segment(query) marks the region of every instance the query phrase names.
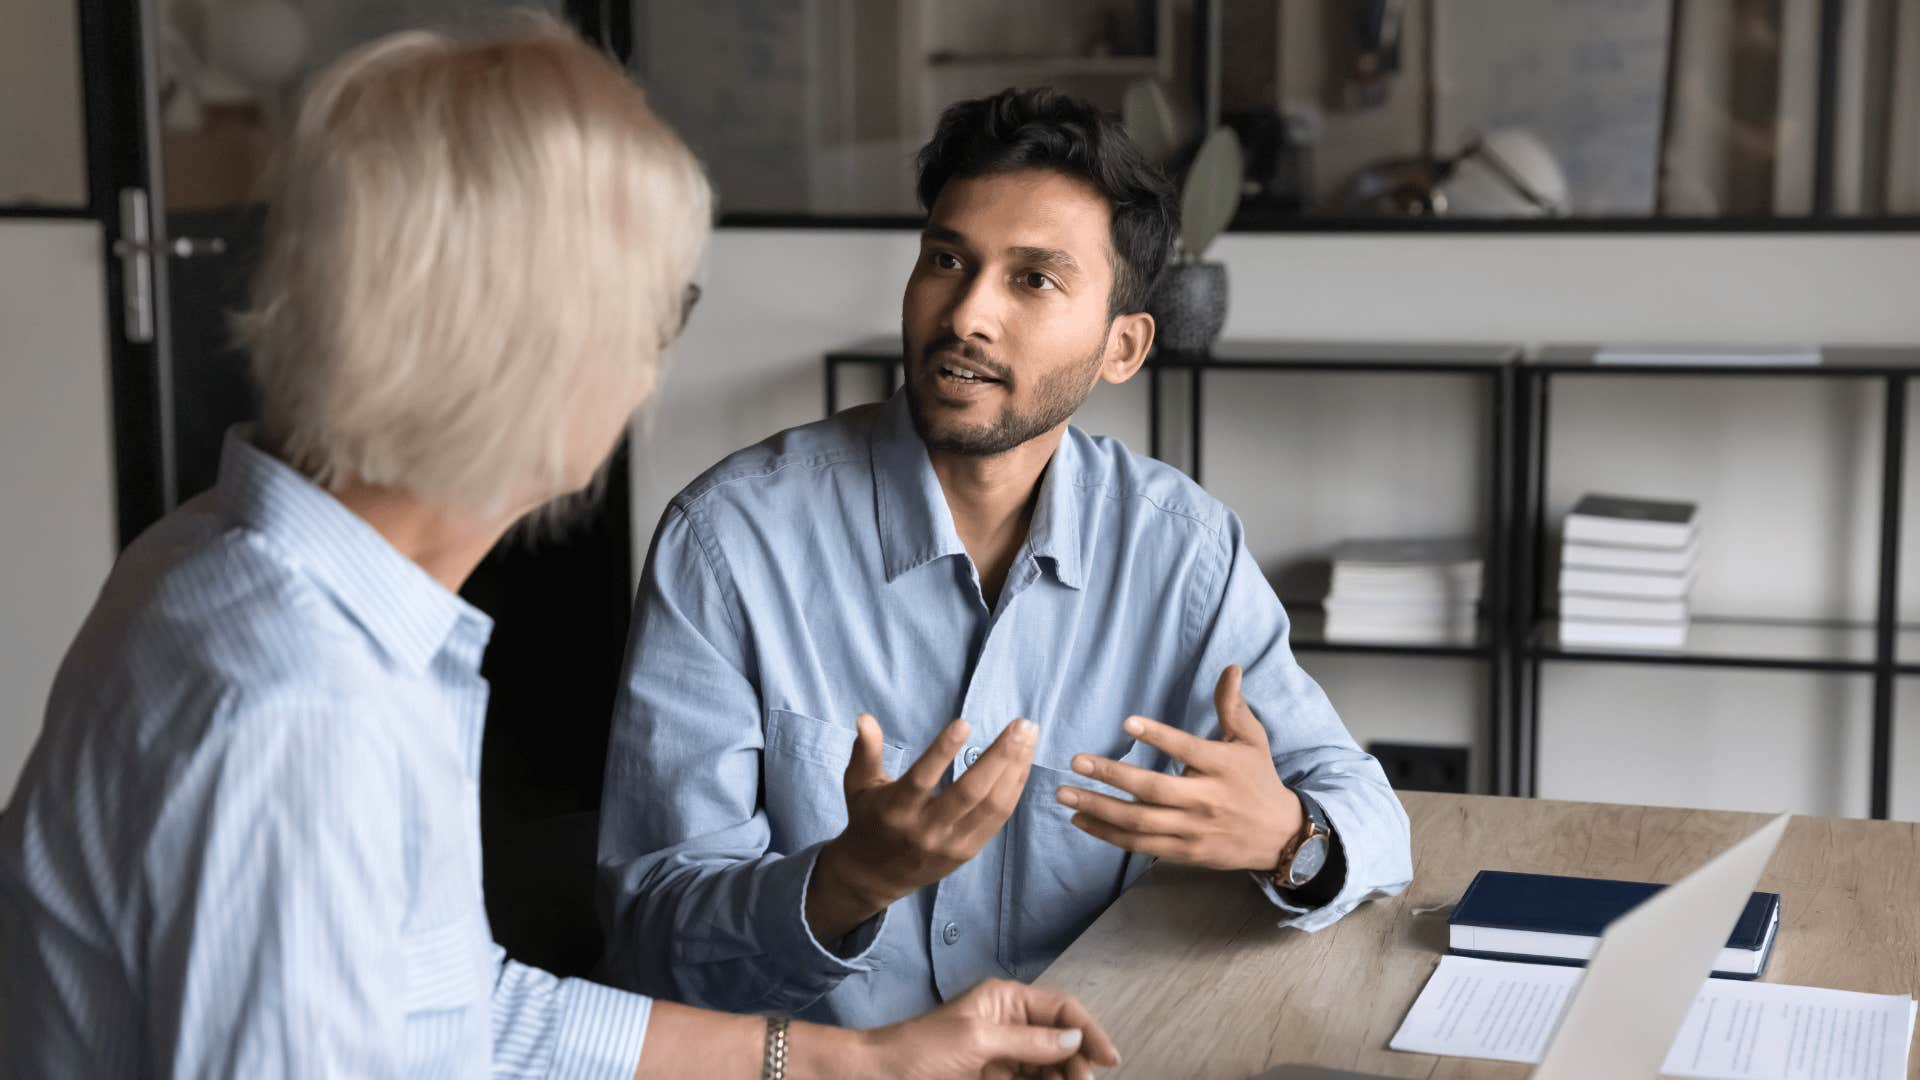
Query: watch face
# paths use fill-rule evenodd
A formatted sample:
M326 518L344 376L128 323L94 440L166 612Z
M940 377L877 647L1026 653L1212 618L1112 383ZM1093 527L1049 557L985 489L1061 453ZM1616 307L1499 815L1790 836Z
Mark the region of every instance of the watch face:
M1289 872L1289 880L1297 887L1309 883L1321 870L1327 861L1328 851L1326 837L1316 834L1302 844L1293 858Z

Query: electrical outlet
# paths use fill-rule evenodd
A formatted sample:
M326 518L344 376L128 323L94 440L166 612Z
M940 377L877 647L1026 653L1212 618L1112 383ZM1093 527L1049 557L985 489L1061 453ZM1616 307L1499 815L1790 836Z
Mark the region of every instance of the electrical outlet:
M1454 746L1388 743L1376 742L1366 748L1380 763L1392 787L1398 790L1410 790L1461 793L1467 793L1469 781L1469 752L1466 747Z

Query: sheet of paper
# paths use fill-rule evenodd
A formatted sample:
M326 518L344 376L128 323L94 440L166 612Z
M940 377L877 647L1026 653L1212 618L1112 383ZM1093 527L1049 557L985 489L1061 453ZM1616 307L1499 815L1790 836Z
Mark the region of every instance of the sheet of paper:
M1912 997L1866 994L1798 986L1710 979L1700 990L1661 1070L1668 1075L1723 1080L1900 1080L1905 1077L1917 1006ZM1583 969L1445 956L1389 1045L1395 1050L1523 1062L1538 1062Z
M1867 994L1799 986L1712 980L1697 999L1665 1062L1663 1071L1676 1076L1761 1080L1821 1078L1836 1080L1899 1080L1905 1076L1917 1005L1911 997Z
M1497 961L1446 955L1428 982L1389 1045L1393 1050L1537 1063L1583 971L1576 967Z

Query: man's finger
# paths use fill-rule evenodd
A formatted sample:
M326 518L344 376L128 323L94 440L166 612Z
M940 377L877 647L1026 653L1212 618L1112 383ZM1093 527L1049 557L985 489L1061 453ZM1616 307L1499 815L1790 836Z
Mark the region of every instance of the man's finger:
M1202 771L1214 771L1221 767L1230 755L1222 745L1148 718L1139 716L1130 716L1125 720L1124 729L1135 738L1164 751L1190 768Z
M1032 766L1034 740L1030 737L1016 749L1018 755L995 779L990 789L958 822L957 831L971 843L983 844L985 840L1004 825L1019 804Z
M856 720L856 740L843 780L844 792L850 797L855 793L877 784L885 783L889 778L884 771L884 736L878 721L871 714L861 713Z
M1006 727L951 786L934 798L928 807L929 820L957 820L969 811L994 788L1000 778L1008 769L1020 767L1023 761L1030 762L1036 728L1029 720L1017 719Z
M1266 732L1246 701L1242 692L1243 673L1239 665L1229 665L1223 671L1216 685L1214 699L1222 736L1227 740L1255 745L1264 751L1268 745Z
M1076 813L1070 820L1071 824L1092 836L1122 849L1162 858L1189 861L1191 839L1184 837L1137 833L1114 826L1084 813Z
M970 726L965 719L956 719L946 726L927 749L904 774L900 781L924 793L931 792L937 785L970 733Z
M1043 987L1025 986L1022 990L1029 1017L1060 1028L1075 1028L1084 1032L1080 1055L1095 1064L1105 1067L1117 1066L1120 1062L1120 1055L1110 1036L1080 1001L1065 991Z
M1070 762L1075 772L1120 789L1144 801L1164 806L1182 808L1197 805L1200 800L1196 787L1200 778L1171 775L1126 764L1090 754L1078 754Z
M1167 835L1185 835L1191 832L1193 821L1186 812L1150 803L1124 800L1072 786L1062 786L1056 790L1056 798L1066 806L1131 832Z
M1016 805L1030 770L1038 728L1030 721L1020 718L1006 728L984 754L948 789L935 798L927 809L930 822L951 824L964 835L977 829L997 830Z
M1048 1065L1063 1062L1077 1054L1085 1038L1085 1033L1076 1028L1059 1028L1035 1025L1002 1024L982 1022L977 1029L980 1046L991 1060L1028 1065Z

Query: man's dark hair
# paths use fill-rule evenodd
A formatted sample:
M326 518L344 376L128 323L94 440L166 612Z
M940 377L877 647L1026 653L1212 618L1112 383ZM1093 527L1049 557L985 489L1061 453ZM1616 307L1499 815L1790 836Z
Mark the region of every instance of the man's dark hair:
M1177 228L1177 205L1166 177L1140 154L1119 121L1085 101L1048 88L1023 90L1009 89L992 96L955 103L944 111L933 137L918 155L918 198L928 212L949 180L1029 169L1046 169L1086 181L1106 198L1110 205L1114 279L1109 304L1109 316L1144 310L1147 297L1168 259Z

